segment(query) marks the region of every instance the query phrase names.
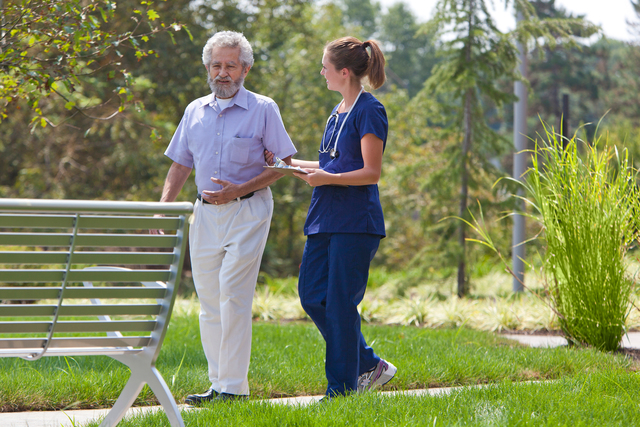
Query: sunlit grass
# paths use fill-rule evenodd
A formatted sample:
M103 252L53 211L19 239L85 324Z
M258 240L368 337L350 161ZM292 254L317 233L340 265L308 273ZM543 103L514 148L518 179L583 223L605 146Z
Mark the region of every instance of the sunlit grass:
M291 406L252 401L225 405L210 406L203 409L186 411L182 414L186 425L193 426L375 426L561 426L630 426L640 424L640 414L635 397L640 393L640 380L638 376L614 369L606 369L598 372L577 373L573 376L556 381L541 383L516 383L506 380L484 387L475 387L453 390L449 394L434 396L388 395L373 393L336 399L327 403L313 403L306 406ZM148 415L139 415L123 420L120 427L169 426L163 411ZM97 422L88 425L98 426Z
M588 370L615 369L625 371L636 369L633 361L620 356L582 348L531 349L495 334L466 328L436 329L408 326L365 326L362 333L379 355L391 361L400 369L395 379L385 386L384 390L406 390L432 387L486 384L505 380L514 381L558 379ZM0 359L0 399L3 411L111 407L129 376L129 369L112 359L102 357L53 357L31 362L16 358ZM324 368L325 343L312 322L254 322L252 354L249 378L252 399L260 399L276 397L323 394L326 388ZM205 391L209 386L205 359L199 337L198 313L193 304L180 301L174 314L157 365L178 402L182 402L187 394ZM141 406L157 403L154 395L145 387L135 404Z

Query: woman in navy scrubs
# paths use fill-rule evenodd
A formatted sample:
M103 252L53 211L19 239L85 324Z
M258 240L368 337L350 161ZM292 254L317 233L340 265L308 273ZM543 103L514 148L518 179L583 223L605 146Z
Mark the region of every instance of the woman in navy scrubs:
M295 174L314 188L304 231L307 237L299 277L299 294L302 306L320 330L326 342L326 374L328 381L327 396L343 395L355 391L364 391L384 384L393 378L397 369L390 363L380 358L366 343L360 329L361 320L357 308L365 293L370 264L385 233L384 221L377 185L381 173L382 159L388 132L388 121L384 106L371 94L365 91L362 82L366 77L370 86L376 89L385 82L384 57L376 41L362 42L352 37L345 37L328 43L324 51L321 74L326 80L328 89L339 92L343 97L328 119L319 150L319 161L291 160L291 165L305 169L309 174ZM272 164L273 154L267 151L265 158Z

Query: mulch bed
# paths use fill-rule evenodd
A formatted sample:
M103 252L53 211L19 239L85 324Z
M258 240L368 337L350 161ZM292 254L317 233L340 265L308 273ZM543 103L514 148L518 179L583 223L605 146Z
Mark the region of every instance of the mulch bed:
M640 349L624 348L622 348L617 350L616 349L615 353L624 355L633 359L635 362L640 363Z

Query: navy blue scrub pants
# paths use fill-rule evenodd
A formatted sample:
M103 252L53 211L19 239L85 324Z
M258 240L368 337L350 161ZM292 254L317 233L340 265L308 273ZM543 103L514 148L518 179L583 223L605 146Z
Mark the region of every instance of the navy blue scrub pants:
M357 308L365 293L370 264L378 248L381 237L377 235L356 233L321 233L308 236L303 255L299 279L299 294L302 306L317 326L326 342L326 356L325 369L328 382L327 395L337 395L356 390L358 376L374 368L381 360L366 343L360 329L361 321Z

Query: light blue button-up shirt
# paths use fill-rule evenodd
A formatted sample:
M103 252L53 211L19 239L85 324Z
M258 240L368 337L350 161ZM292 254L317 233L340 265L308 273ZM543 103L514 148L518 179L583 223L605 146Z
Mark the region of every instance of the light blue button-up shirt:
M270 98L251 92L241 87L227 108L221 110L213 94L198 99L189 104L179 125L165 153L172 161L196 170L195 179L199 195L205 190L217 191L221 189L220 185L214 183L209 179L212 177L240 184L248 181L264 171L265 162L263 153L265 148L281 158L285 158L298 152L285 129L277 104Z

